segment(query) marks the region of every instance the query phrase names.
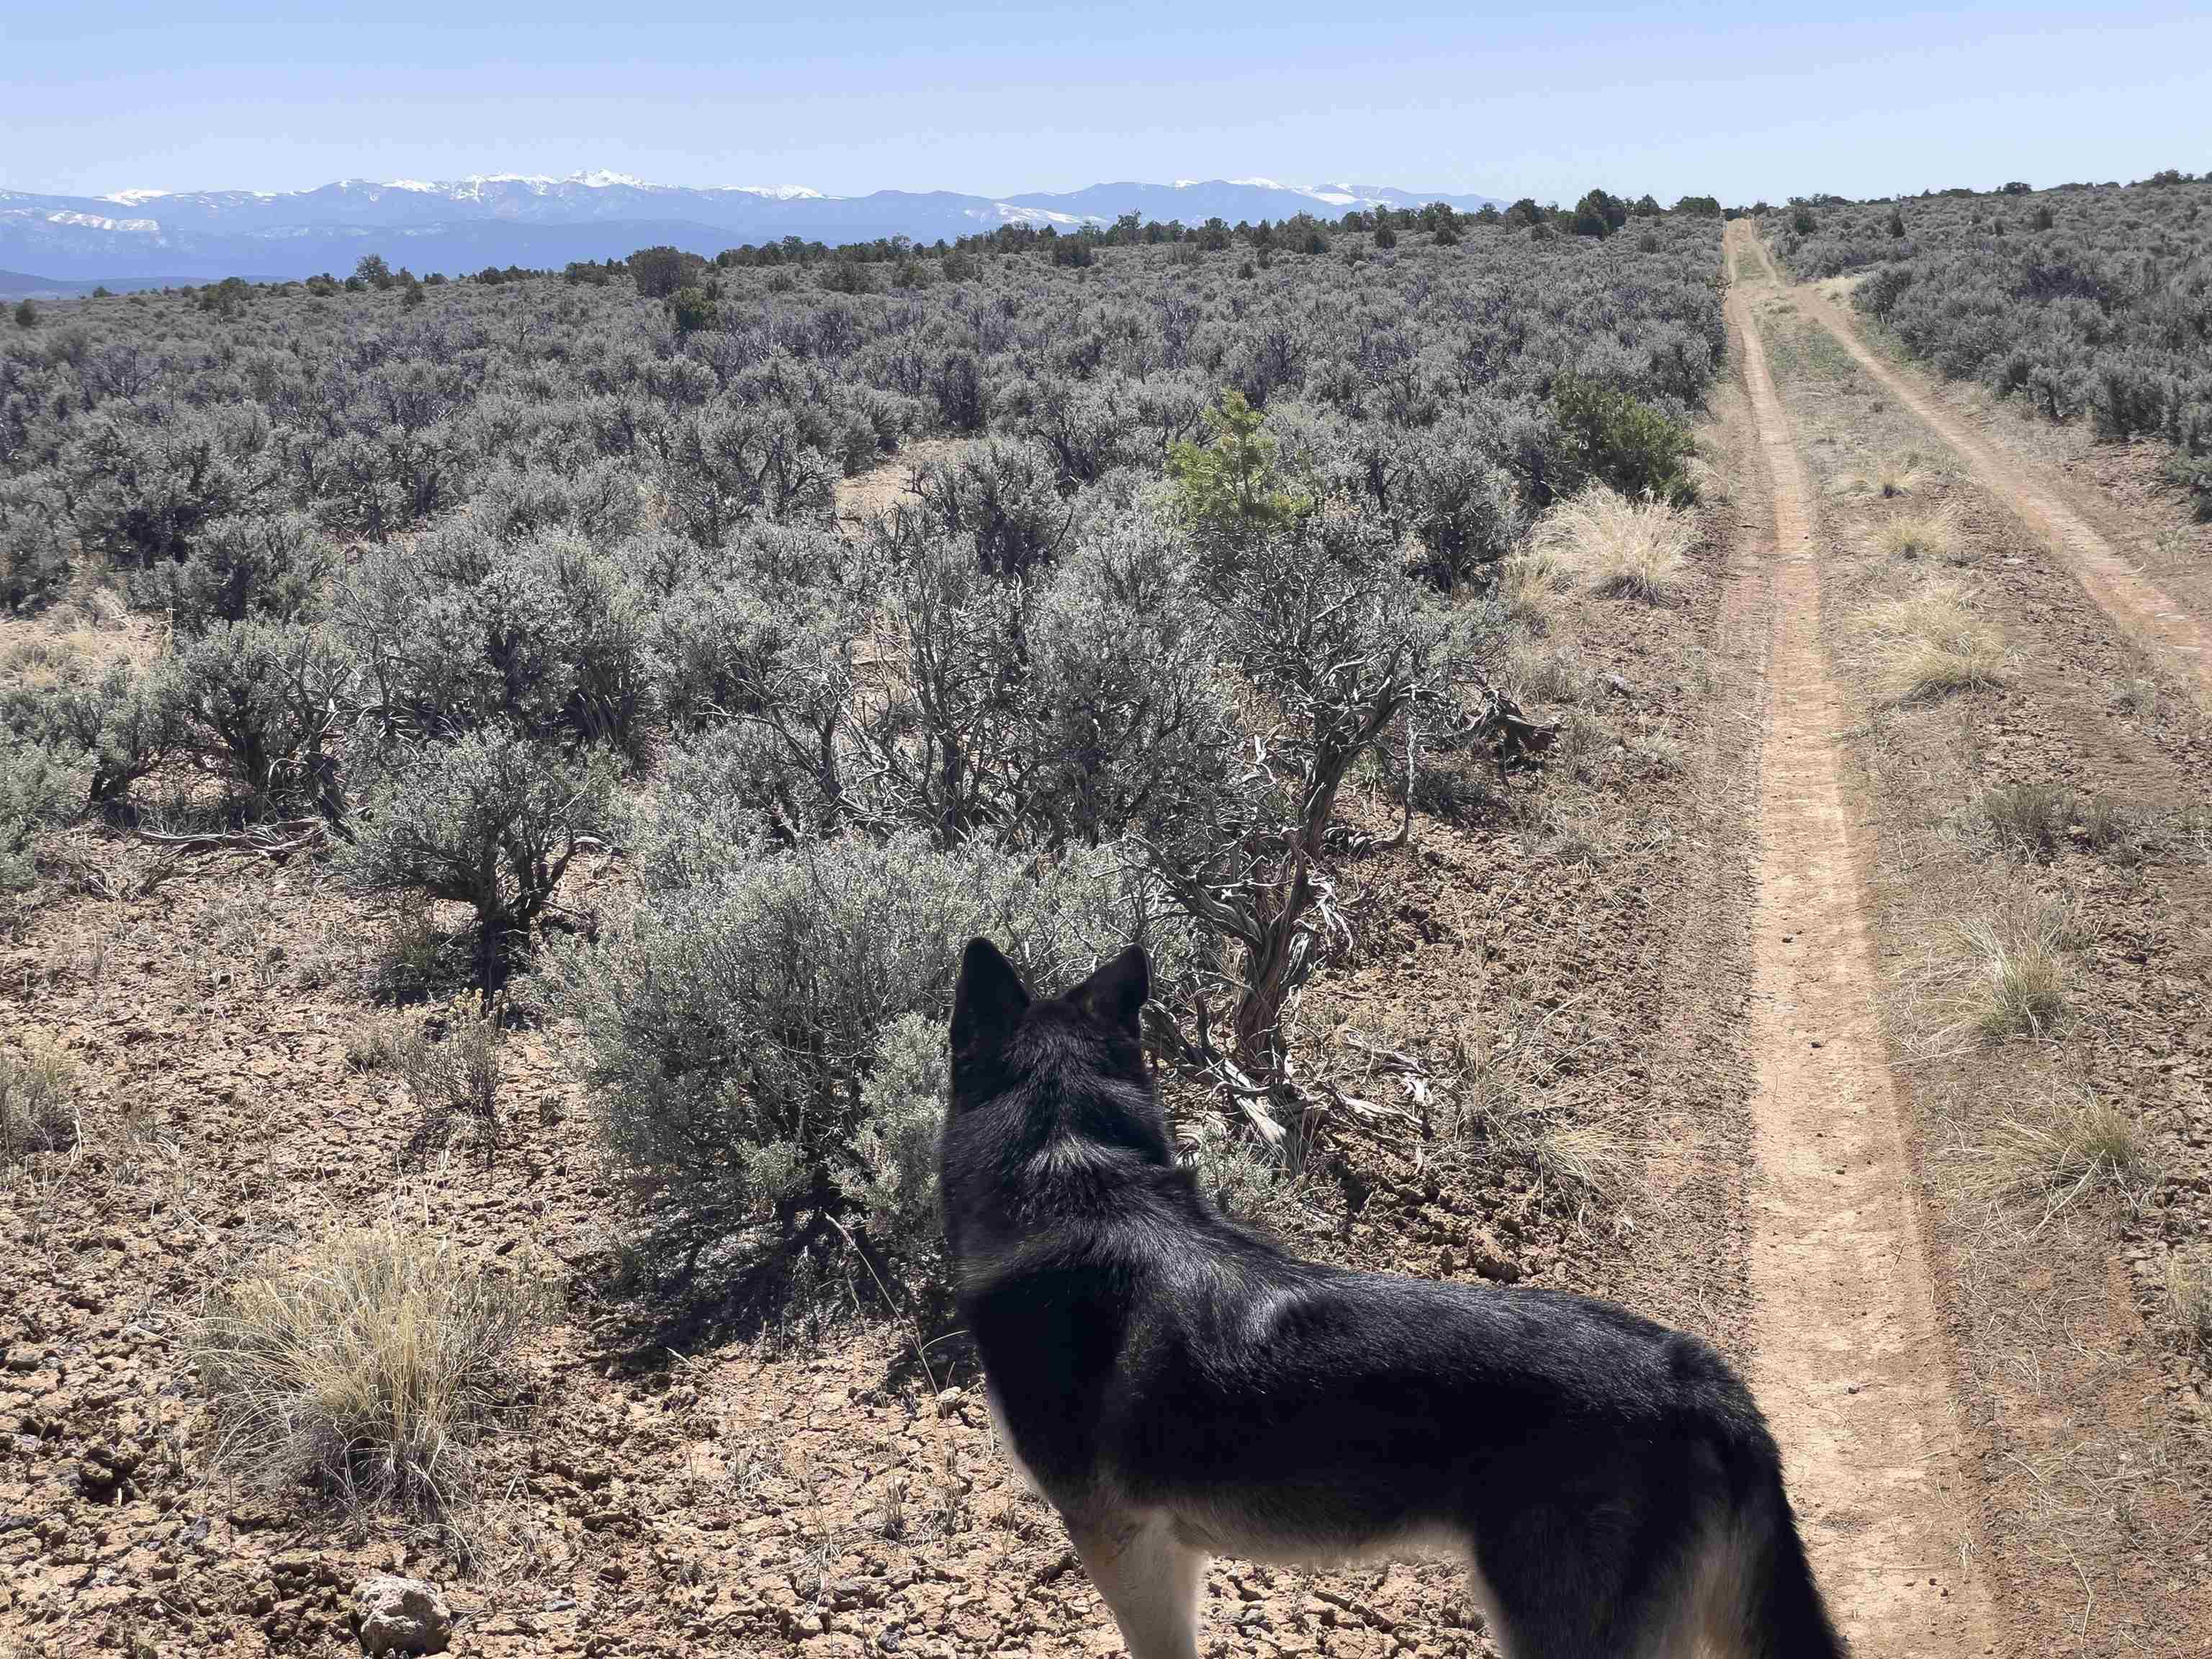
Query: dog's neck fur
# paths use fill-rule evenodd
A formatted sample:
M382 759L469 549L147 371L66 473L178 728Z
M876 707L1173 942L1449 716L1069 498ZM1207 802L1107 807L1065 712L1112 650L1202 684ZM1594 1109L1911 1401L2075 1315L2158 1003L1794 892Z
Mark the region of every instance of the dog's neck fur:
M1004 958L987 945L971 951L956 999L953 1038L953 1097L945 1138L942 1174L949 1244L957 1261L1015 1251L1039 1223L1104 1222L1127 1215L1133 1192L1188 1189L1142 1058L1136 1019L1146 987L1142 957L1120 958L1062 996L1032 1004Z
M1030 1008L994 1060L961 1067L945 1141L945 1175L947 1218L965 1215L983 1237L951 1239L956 1257L973 1246L988 1253L1015 1246L1037 1220L1103 1220L1127 1212L1132 1190L1182 1184L1162 1114L1134 1053L1099 1063L1111 1042L1064 1004L1047 1003Z

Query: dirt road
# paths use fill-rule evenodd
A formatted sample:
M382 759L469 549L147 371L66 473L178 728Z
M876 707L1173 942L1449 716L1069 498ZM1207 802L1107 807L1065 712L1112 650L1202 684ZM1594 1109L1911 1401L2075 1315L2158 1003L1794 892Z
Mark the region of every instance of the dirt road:
M1840 779L1841 697L1829 673L1819 633L1821 580L1804 473L1741 281L1729 288L1729 322L1739 339L1774 508L1771 568L1740 570L1737 581L1775 583L1759 789L1759 882L1754 929L1755 1170L1749 1272L1757 1314L1755 1385L1779 1437L1818 1571L1844 1632L1863 1656L1977 1655L1995 1650L1996 1624L1976 1564L1977 1512L1960 1468L1955 1407L1921 1237L1912 1171L1875 1006L1876 962ZM1744 226L1730 230L1737 270L1753 263Z
M2071 570L2090 597L2126 635L2148 647L2212 710L2212 629L2130 563L2107 539L2068 505L2053 485L2002 452L1966 422L1911 383L1911 371L1901 371L1871 352L1842 309L1809 284L1791 289L1791 298L1803 313L1826 327L1863 371L1964 460L1979 484L2008 506ZM1740 225L1734 227L1740 263L1747 249L1771 278L1782 281L1768 252L1753 234Z

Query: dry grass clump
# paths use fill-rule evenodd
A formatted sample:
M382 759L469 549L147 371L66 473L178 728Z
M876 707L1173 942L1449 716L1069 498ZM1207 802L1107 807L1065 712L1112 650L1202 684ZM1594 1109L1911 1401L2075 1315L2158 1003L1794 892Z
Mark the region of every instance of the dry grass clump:
M1874 482L1874 487L1883 498L1891 499L1910 493L1924 481L1921 455L1915 450L1893 459L1880 469Z
M488 1158L498 1146L497 1100L500 1076L499 1039L505 1018L504 998L486 998L479 993L464 993L447 1005L443 1018L447 1035L441 1042L422 1026L404 1030L394 1037L390 1060L404 1081L422 1115L408 1150L415 1158L447 1146L458 1121L465 1117L477 1135L479 1151Z
M1565 1124L1540 1119L1521 1155L1547 1182L1576 1194L1599 1197L1618 1190L1632 1179L1634 1169L1632 1149L1620 1133L1593 1123Z
M343 1054L349 1070L364 1073L399 1069L410 1050L414 1033L412 1023L398 1016L368 1012L348 1027L343 1038Z
M2154 718L2158 711L2160 700L2158 684L2148 677L2129 679L2113 690L2108 700L2108 705L2114 712L2145 720Z
M1837 495L1875 494L1885 499L1894 499L1913 492L1926 481L1920 453L1909 451L1882 464L1871 476L1856 473L1842 474L1833 478L1826 487L1827 494Z
M2151 1171L2141 1123L2120 1103L2080 1089L2056 1089L2027 1113L1994 1121L1977 1154L1997 1196L2029 1200L2041 1207L2041 1227L2085 1198L2105 1189L2127 1194L2141 1187Z
M1520 702L1534 707L1562 704L1574 706L1587 702L1594 693L1595 672L1580 649L1571 639L1564 638L1550 644L1516 640L1508 644L1504 676L1506 690Z
M1498 592L1510 616L1534 631L1541 633L1548 623L1551 596L1571 586L1571 579L1557 557L1546 552L1522 550L1500 562Z
M1692 486L1695 500L1702 503L1724 503L1731 500L1732 476L1719 465L1702 453L1691 455L1684 463L1683 472Z
M2031 854L2049 854L2069 833L2078 803L2072 791L2057 782L2022 780L1999 784L1984 791L1977 805L2001 848Z
M1882 553L1891 557L1908 560L1926 559L1948 563L1962 562L1961 549L1955 514L1947 507L1930 513L1894 513L1876 530L1876 545Z
M1893 600L1869 614L1865 624L1883 695L1893 704L1924 701L1956 692L2001 685L2008 675L2002 641L1997 631L1975 616L1957 590L1933 583L1916 594Z
M2079 832L2088 846L2096 851L2119 855L2124 864L2143 854L2151 837L2147 827L2136 813L2109 796L2101 793L2076 804L2076 818Z
M445 1515L470 1492L473 1446L489 1427L517 1413L514 1364L521 1343L550 1311L550 1297L542 1281L467 1261L454 1239L392 1218L368 1229L329 1233L290 1261L270 1261L211 1295L192 1334L192 1359L222 1425L217 1461L233 1474L271 1486L307 1485L355 1510L384 1504L421 1515Z
M80 1134L76 1106L77 1067L69 1055L49 1041L35 1044L23 1059L0 1050L0 1164L9 1163L25 1154L61 1149L75 1144Z
M2105 794L2085 797L2059 783L2038 781L2017 781L1991 787L1978 800L1977 808L2001 848L2028 856L2049 856L2064 842L2074 841L2124 864L2143 856L2150 838L2146 826L2130 808Z
M1502 1164L1524 1170L1579 1203L1603 1200L1634 1183L1637 1171L1635 1148L1621 1133L1600 1123L1566 1121L1559 1110L1559 1097L1545 1086L1556 1076L1555 1048L1573 1046L1572 1034L1553 1030L1570 1010L1565 1006L1516 1024L1499 1041L1485 1048L1455 1036L1453 1045L1456 1073L1448 1083L1440 1126L1444 1139L1434 1152L1439 1160Z
M2178 1255L2168 1257L2165 1269L2165 1288L2168 1310L2179 1326L2185 1340L2201 1351L2212 1351L2212 1274Z
M2064 905L2045 899L2009 904L1958 927L1958 935L1974 958L1962 997L1965 1021L1984 1038L1996 1042L2016 1034L2039 1037L2055 1028L2065 1017L2070 975L2066 953L2075 931L2072 915Z
M1574 496L1557 502L1539 520L1530 539L1530 550L1601 593L1633 597L1652 604L1663 603L1680 589L1688 572L1687 556L1698 537L1694 518L1688 510L1656 499L1635 501L1595 483Z

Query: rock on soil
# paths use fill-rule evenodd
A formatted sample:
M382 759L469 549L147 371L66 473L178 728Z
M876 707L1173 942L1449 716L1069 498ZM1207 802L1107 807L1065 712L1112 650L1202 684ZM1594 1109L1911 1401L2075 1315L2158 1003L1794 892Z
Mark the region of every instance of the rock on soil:
M453 1614L435 1588L420 1580L379 1574L360 1581L354 1592L355 1624L364 1652L372 1656L387 1654L426 1655L447 1650L453 1626Z

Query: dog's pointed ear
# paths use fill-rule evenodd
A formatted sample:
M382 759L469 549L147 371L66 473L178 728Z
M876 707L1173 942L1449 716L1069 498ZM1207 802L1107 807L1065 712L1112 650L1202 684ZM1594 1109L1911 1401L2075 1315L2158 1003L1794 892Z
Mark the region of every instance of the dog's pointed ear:
M1015 968L989 940L975 937L966 945L954 994L951 1036L951 1047L956 1054L994 1050L1003 1042L1031 1000Z
M1070 994L1070 999L1103 1023L1124 1032L1133 1039L1140 1039L1141 1011L1150 994L1150 969L1148 957L1141 946L1133 944L1097 970Z

